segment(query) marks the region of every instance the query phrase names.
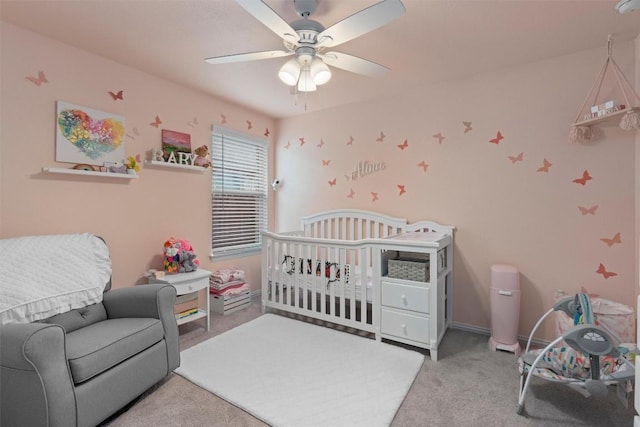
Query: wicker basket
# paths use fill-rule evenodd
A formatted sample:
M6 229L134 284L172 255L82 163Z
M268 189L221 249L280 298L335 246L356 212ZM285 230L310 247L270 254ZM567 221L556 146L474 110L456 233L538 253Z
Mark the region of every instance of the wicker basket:
M404 259L390 259L388 262L388 277L422 282L429 282L429 264L428 260Z

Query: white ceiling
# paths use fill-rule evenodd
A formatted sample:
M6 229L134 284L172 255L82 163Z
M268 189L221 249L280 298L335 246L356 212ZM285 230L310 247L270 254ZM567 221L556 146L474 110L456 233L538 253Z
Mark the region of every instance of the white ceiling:
M615 41L631 40L640 34L640 12L621 15L615 9L616 0L402 0L408 12L388 25L338 46L334 50L365 58L390 67L393 71L380 78L363 77L334 68L331 81L306 98L306 111L315 111L409 90L416 85L463 77L490 70L517 65L588 49L602 47L605 56L607 35L612 34ZM281 39L265 27L233 0L98 0L45 0L0 0L0 19L166 79L235 102L277 118L305 114L304 99L294 99L287 87L278 80L277 71L289 57L233 64L211 65L204 62L203 58L236 53L282 49ZM312 18L328 27L379 0L319 0L319 5ZM289 22L297 19L292 0L264 0L268 5Z

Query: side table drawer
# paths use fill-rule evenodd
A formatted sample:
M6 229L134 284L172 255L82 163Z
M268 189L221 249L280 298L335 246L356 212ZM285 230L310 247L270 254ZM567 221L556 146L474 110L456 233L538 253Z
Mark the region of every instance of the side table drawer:
M181 295L194 292L205 288L209 285L209 281L208 277L199 278L172 284L176 290L177 295Z
M381 305L391 307L405 309L428 314L429 310L429 287L419 287L408 285L382 281L382 288Z
M429 332L430 320L428 316L421 316L389 310L382 308L381 313L381 332L384 334L393 335L398 337L423 343L429 342Z

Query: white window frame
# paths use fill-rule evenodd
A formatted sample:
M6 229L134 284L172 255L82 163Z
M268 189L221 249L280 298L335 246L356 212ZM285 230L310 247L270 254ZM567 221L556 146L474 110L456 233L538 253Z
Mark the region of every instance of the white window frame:
M211 207L212 231L211 258L217 260L259 254L262 248L262 231L266 230L268 225L268 140L215 125L212 130L211 159L212 166ZM249 212L249 216L243 219L243 212ZM225 203L226 198L230 198L230 203Z

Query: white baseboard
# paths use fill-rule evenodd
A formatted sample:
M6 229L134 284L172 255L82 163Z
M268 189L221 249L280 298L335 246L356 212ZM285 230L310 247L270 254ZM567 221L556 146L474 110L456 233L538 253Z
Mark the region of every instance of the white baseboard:
M489 328L485 328L458 322L452 322L452 329L456 329L479 334L482 335L490 336L491 332ZM538 347L545 347L551 342L549 341L537 339L533 338L531 342L532 345ZM518 336L518 341L524 345L526 345L529 336Z
M252 290L251 293L251 297L256 297L261 295L261 290L259 289L255 290Z

